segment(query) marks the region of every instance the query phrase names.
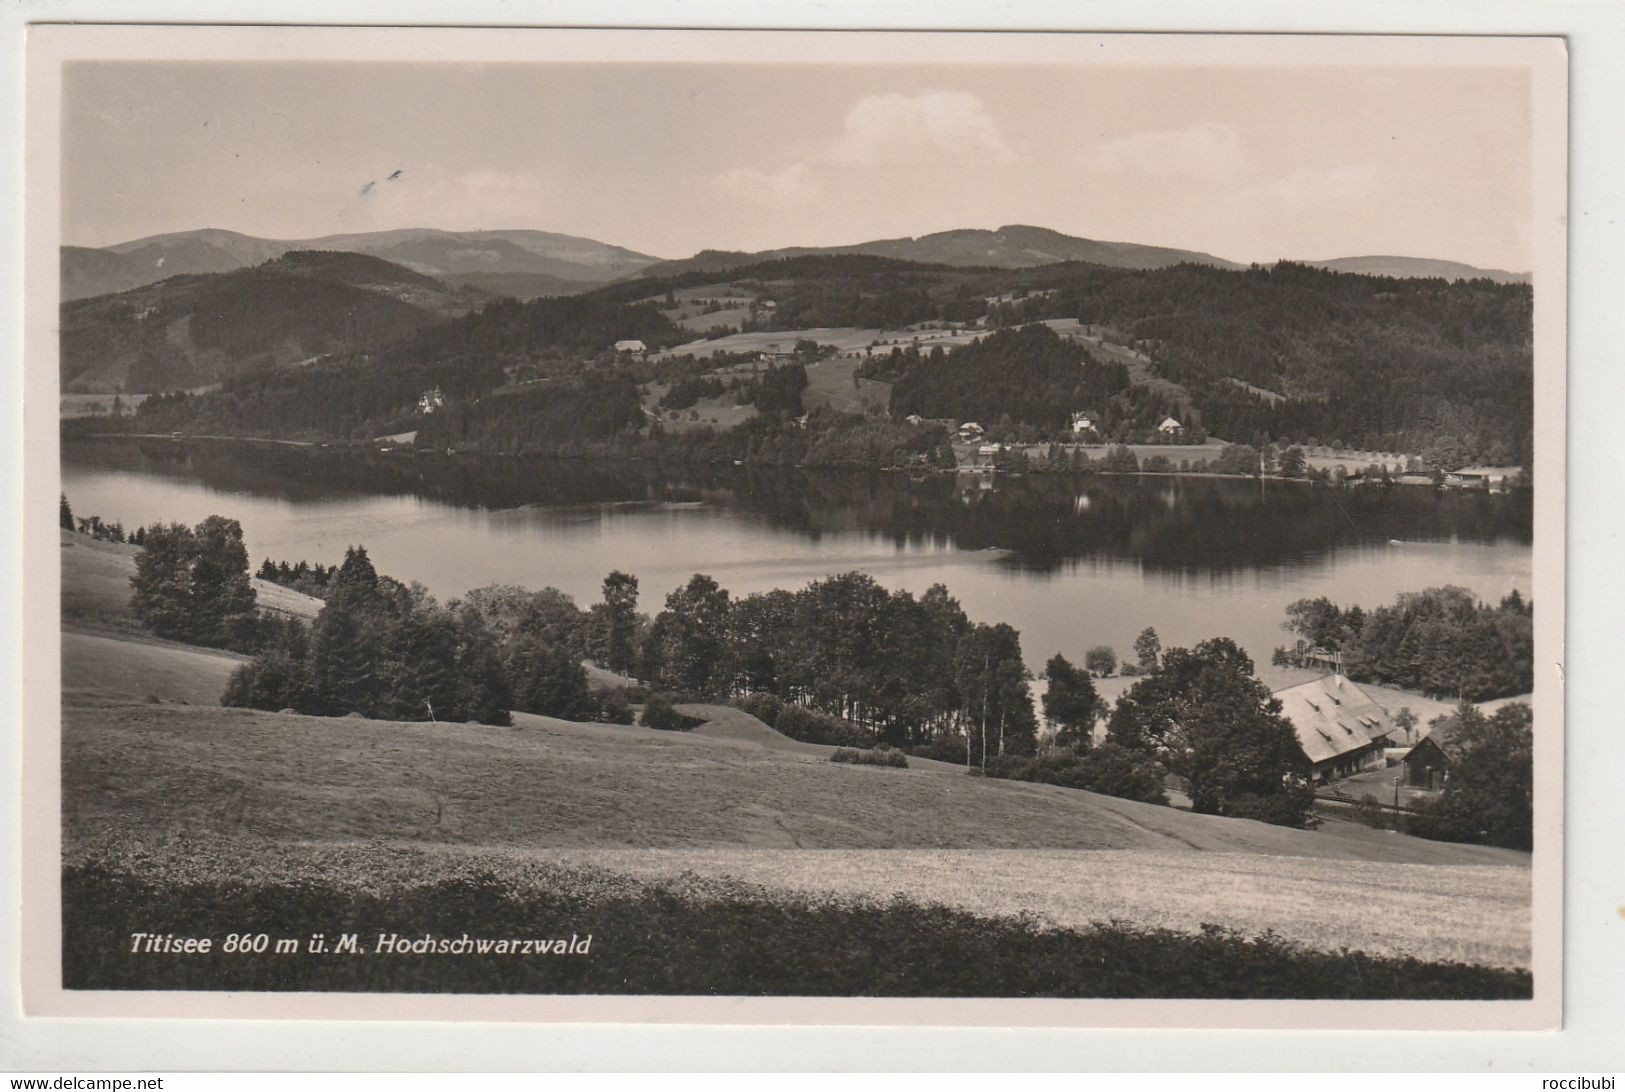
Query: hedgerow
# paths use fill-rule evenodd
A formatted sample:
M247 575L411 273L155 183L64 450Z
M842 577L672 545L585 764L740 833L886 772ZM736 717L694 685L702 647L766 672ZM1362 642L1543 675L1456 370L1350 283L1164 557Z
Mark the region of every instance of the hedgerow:
M992 918L900 898L885 902L793 894L725 880L640 881L590 870L466 860L431 867L417 880L381 884L342 852L324 851L294 875L268 867L245 874L239 858L162 868L151 857L75 860L64 869L62 958L66 988L465 993L1008 997L1507 999L1531 997L1531 976L1525 971L1306 949L1268 933L1251 938L1213 926L1192 935L1113 922L1082 930L1056 929L1030 917ZM592 938L586 954L517 955L376 953L380 933L405 938ZM151 955L131 952L133 932L215 938L208 955ZM300 939L299 952L225 952L222 937L246 933ZM345 933L356 934L360 955L331 950ZM328 940L328 951L307 950L312 933Z
M830 756L831 762L852 764L904 768L908 766L907 756L895 749L884 745L873 749L862 749L843 747L836 749Z

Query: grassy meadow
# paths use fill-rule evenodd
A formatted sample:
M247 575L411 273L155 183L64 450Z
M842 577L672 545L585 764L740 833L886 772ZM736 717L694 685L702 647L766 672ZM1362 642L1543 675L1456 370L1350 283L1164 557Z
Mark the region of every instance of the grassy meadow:
M905 770L832 764L829 748L791 741L738 709L682 705L707 723L683 734L515 714L513 728L321 718L218 707L218 694L238 657L145 638L127 625L128 550L65 534L62 763L65 970L70 987L1002 996L1500 997L1529 995L1529 875L1527 854L1415 839L1341 822L1308 832L1201 815L1047 785L973 778L954 765L913 758ZM594 937L591 956L501 960L458 955L142 958L127 949L135 931L221 937L230 932ZM287 601L290 613L320 605Z

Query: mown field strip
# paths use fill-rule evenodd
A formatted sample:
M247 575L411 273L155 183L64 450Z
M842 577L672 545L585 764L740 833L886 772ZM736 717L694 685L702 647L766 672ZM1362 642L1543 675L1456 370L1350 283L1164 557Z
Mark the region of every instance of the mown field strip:
M884 899L899 895L992 916L1031 914L1055 925L1075 928L1117 919L1145 927L1192 930L1211 923L1254 935L1267 931L1320 950L1359 949L1365 952L1517 968L1530 964L1529 871L1493 866L1387 864L1217 853L1033 850L605 850L549 852L549 859L655 880L682 876L725 877L801 893Z

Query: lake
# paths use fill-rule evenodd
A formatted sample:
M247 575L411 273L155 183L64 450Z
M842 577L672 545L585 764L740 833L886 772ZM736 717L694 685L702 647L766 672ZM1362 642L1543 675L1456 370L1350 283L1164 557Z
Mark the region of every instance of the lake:
M241 521L254 568L264 559L335 563L350 544L363 544L380 572L426 585L442 601L491 582L559 588L589 606L607 572L616 568L639 576L643 609L651 613L694 572L706 572L736 595L802 585L833 573L861 570L889 588L920 592L942 582L977 622L1008 622L1021 631L1025 658L1035 671L1057 650L1079 664L1088 648L1105 643L1126 654L1142 628L1154 625L1166 647L1224 634L1237 640L1262 665L1288 636L1279 628L1286 604L1310 595L1373 608L1401 592L1455 583L1492 602L1512 590L1531 593L1531 514L1528 496L1495 496L1411 487L1335 489L1292 483L1193 477L907 475L467 457L221 442L109 439L64 442L62 483L76 514L136 525L221 514Z

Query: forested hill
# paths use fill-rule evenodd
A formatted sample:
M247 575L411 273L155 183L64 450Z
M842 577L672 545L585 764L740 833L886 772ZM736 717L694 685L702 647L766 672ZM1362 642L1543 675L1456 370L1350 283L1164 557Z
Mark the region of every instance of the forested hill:
M293 365L327 354L376 348L394 343L431 324L468 311L489 297L472 289L453 289L429 277L366 255L315 251L291 251L262 265L225 274L182 275L129 291L65 303L61 309L61 377L64 391L154 392L210 384L257 367Z
M200 395L174 394L147 399L133 422L138 431L177 431L310 440L357 439L416 429L425 421L417 402L427 392L437 389L446 401L445 414L460 418L463 408L495 393L524 395L514 405L534 409L555 387L560 394L601 388L609 409L573 402L581 418L572 429L600 422L613 431L634 422L625 415L625 385L616 382L619 362L611 347L620 339L638 339L655 348L688 337L652 304L627 304L589 295L538 299L525 303L503 298L463 317L423 328L413 336L378 351L357 351L335 355L301 368L255 368L229 378L218 392ZM642 420L632 397L632 418Z
M1243 442L1261 438L1329 442L1380 450L1424 451L1446 439L1461 446L1466 459L1529 466L1533 400L1532 291L1528 284L1363 277L1284 263L1235 273L1192 265L1149 271L1081 271L1055 277L1055 294L1014 309L1013 319L1028 311L1103 325L1149 354L1158 372L1188 389L1209 434Z
M1366 276L1286 263L1235 271L1197 263L1134 271L1073 262L1026 270L933 266L874 256L822 254L747 264L733 269L627 282L601 290L628 298L695 284L725 282L777 301L774 310L756 315L759 328L777 330L848 326L900 327L915 323L964 324L983 318L993 328L1046 319L1078 319L1147 354L1151 371L1187 389L1198 422L1209 434L1230 440L1338 443L1367 449L1423 452L1443 443L1442 461L1529 465L1532 421L1532 288L1522 283ZM920 412L927 402L911 395L903 412ZM991 413L960 405L964 416L989 417Z
M808 255L732 268L618 282L578 296L494 302L467 316L415 330L399 343L349 351L297 371L260 369L228 383L219 399L150 404L151 427L326 439L412 430L417 398L436 385L453 400L566 379L588 379L572 397L625 377L637 384L698 380L710 364L691 360L681 375L656 376L669 362L614 353L615 341L638 338L654 351L694 339L672 319L680 293L746 298L752 306L736 309L748 331L783 331L811 344L822 326L895 331L918 324L997 331L1043 320L1075 320L1070 337L1104 337L1106 345L1037 335L994 351L962 347L944 357L865 362L866 378L894 383L892 415L1011 421L1047 433L1064 427L1061 411L1084 410L1141 431L1173 412L1194 432L1243 443L1325 444L1434 455L1447 468L1474 462L1528 465L1532 418L1532 290L1527 284L1367 277L1287 264L1232 271L1195 263L1155 269L1112 269L1074 262L1022 270L926 265L870 255ZM610 412L592 416L627 428L624 390ZM247 314L247 331L265 316Z
M1105 425L1104 407L1112 407L1114 418L1134 419L1129 375L1124 365L1095 361L1079 343L1059 337L1047 326L1038 324L1002 330L950 354L898 350L880 364L896 370L890 410L894 418L919 417L994 422L1004 419L1034 427L1046 434L1065 433L1071 424L1071 411L1087 407ZM1133 422L1154 428L1158 419ZM1148 413L1167 412L1167 407L1155 406Z
M828 247L790 247L753 253L702 251L691 258L651 265L639 276L660 277L695 271L710 272L784 259L857 255L955 267L1033 268L1065 261L1080 261L1115 268L1152 268L1186 262L1203 262L1222 268L1242 268L1232 262L1204 253L1130 243L1101 241L1071 236L1046 228L1010 224L997 229L957 229L920 236L878 240Z

